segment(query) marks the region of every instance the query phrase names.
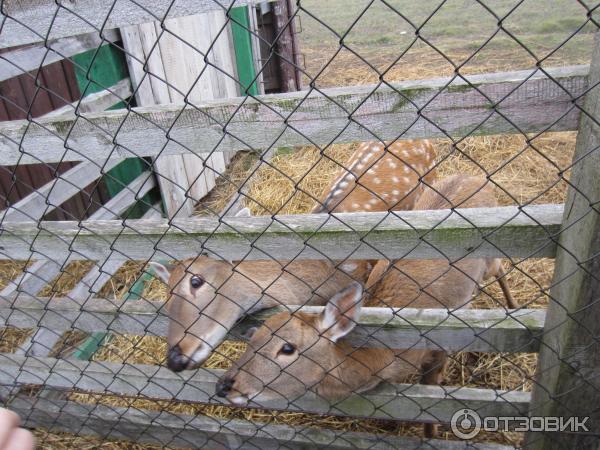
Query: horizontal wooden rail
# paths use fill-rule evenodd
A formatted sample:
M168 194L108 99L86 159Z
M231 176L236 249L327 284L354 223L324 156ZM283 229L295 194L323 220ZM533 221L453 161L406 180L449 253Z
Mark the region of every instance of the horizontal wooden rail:
M188 0L173 2L169 0L139 0L134 3L124 2L105 3L94 0L79 0L72 2L58 4L52 0L8 0L3 3L0 19L3 23L2 31L0 35L0 48L66 37L86 33L91 33L129 25L135 25L165 19L198 14L213 10L227 9L231 6L242 6L252 2L248 0L221 0L217 2L210 0Z
M384 258L437 259L446 257L454 260L466 257L552 257L555 253L555 243L552 239L560 230L563 205L535 205L526 207L504 207L445 210L300 215L240 218L192 218L168 220L117 220L46 222L3 222L0 227L0 250L4 258L25 260L29 258L69 256L73 259L103 260L108 255L117 252L125 259L145 260L152 258L182 259L208 252L228 260L272 259L277 260L306 259L379 259Z
M390 308L364 308L362 316L356 329L348 339L354 346L375 347L418 348L444 349L450 351L509 352L536 352L539 348L539 337L544 325L545 311L533 309L513 310L494 309L490 310L477 310L463 309L450 312L442 309ZM97 298L89 300L82 305L69 298L54 299L40 298L19 294L16 301L14 296L0 300L0 325L21 328L40 326L59 332L73 329L88 332L102 332L107 331L137 335L167 336L168 318L163 302L152 302L145 300L113 301ZM230 335L238 339L248 327L260 324L263 319L283 309L274 308L245 319ZM320 312L323 307L304 307L303 311Z
M161 155L261 149L310 144L328 145L333 142L348 142L381 139L440 137L530 132L577 130L579 111L573 104L587 90L587 66L546 69L552 78L539 71L526 71L468 76L468 81L448 78L402 82L390 85L362 86L305 91L212 101L199 105L162 105L85 114L81 117L49 118L0 123L0 165L78 160L84 156L99 162L113 156L122 158Z
M24 384L66 389L80 389L85 391L126 396L142 396L157 399L221 404L228 402L214 395L216 380L226 371L203 369L181 373L174 373L165 367L116 363L101 361L97 362L30 357L1 353L0 358L0 385ZM297 399L278 399L253 403L254 407L350 416L448 422L456 410L467 407L474 409L482 416L510 416L525 415L531 394L524 392L444 386L434 386L399 384L395 385L383 385L365 394L355 395L340 401L332 403L309 391Z
M24 427L45 428L53 432L78 430L78 434L96 436L107 439L129 440L134 442L155 444L169 448L190 448L221 449L225 448L275 450L283 448L295 450L338 448L353 448L369 450L386 450L393 449L414 450L421 449L425 445L430 448L444 450L506 450L510 448L499 444L431 439L424 442L419 439L407 437L332 430L310 426L275 425L238 419L223 419L200 415L196 416L96 404L83 404L70 401L38 399L20 396L11 401L10 408L24 418Z
M59 117L72 116L76 108L79 114L91 112L105 110L130 97L133 93L130 80L129 78L124 78L112 86L104 90L90 94L83 98L62 107L47 114L46 117Z
M98 47L109 42L114 42L120 39L120 33L116 30L105 30L101 36L97 33L93 33L70 37L63 39L38 44L24 48L20 48L0 55L0 82L27 72L33 71L56 62ZM4 29L0 35L0 42L5 36Z
M450 312L442 309L394 308L364 307L358 325L347 339L349 343L356 347L417 348L442 349L450 351L505 352L535 352L539 350L539 343L544 325L545 311L531 309L515 310L493 309L485 310L463 309ZM270 316L288 308L280 307L259 312L247 318L232 331L232 337L243 336L244 332L250 327L259 325ZM324 307L302 307L303 312L320 313Z

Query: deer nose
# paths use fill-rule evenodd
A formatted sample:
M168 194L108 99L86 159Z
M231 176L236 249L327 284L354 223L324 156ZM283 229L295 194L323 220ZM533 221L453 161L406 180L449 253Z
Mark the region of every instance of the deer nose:
M167 358L167 365L171 370L175 372L179 372L185 369L189 362L189 358L182 353L180 347L177 345L171 347L168 351Z
M225 397L230 393L234 383L235 382L233 378L230 378L226 377L228 378L223 378L218 381L216 385L216 395L220 397Z

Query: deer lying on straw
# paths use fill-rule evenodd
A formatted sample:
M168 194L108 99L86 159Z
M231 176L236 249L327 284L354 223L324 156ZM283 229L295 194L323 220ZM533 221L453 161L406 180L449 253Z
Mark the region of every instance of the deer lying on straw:
M429 140L405 140L386 144L375 142L362 143L350 158L347 169L342 170L342 174L333 182L312 212L316 213L331 212L381 211L396 210L411 210L424 189L424 185L430 185L434 180L435 174L433 170L436 156L434 148Z
M353 283L331 298L321 314L283 312L269 318L253 335L245 353L224 375L217 384L216 393L237 405L244 405L253 400L259 402L284 398L291 401L310 389L325 398L333 400L372 389L383 381L400 382L417 373L421 373L423 384L439 384L447 356L443 351L412 349L407 350L376 348L354 349L342 340L354 327L360 316L361 305L422 308L449 308L467 307L478 284L487 277L496 277L502 287L508 304L512 309L516 306L505 283L503 269L498 259L464 259L451 265L447 260L403 260L389 268L387 262L379 262L371 274L367 283L370 294L363 299L363 289L359 283ZM497 205L492 188L480 177L454 176L443 180L427 190L416 203L415 209L441 209L453 205L467 208Z
M326 260L282 261L245 261L233 263L204 256L200 256L171 266L151 262L155 274L169 286L168 312L169 318L167 366L175 371L195 368L201 365L224 339L237 321L245 315L263 309L286 304L322 305L337 292L355 281L365 282L372 267L367 261L345 261L335 265ZM386 152L382 144L364 143L352 156L349 165L351 173L340 176L328 189L323 201L313 212L324 212L330 208L337 212L386 210L390 208L410 207L421 191L420 177L429 172L436 155L428 141L407 141L390 144Z

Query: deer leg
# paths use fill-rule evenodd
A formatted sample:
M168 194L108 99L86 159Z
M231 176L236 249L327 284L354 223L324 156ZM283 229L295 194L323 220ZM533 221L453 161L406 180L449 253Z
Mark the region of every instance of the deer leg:
M493 276L499 284L501 288L506 301L507 306L511 309L519 308L513 297L506 281L506 273L501 263L500 259L497 258L490 261L489 262L488 276Z
M431 351L429 357L421 364L421 384L430 385L440 385L443 379L443 373L447 360L447 355L445 351L437 350ZM432 423L424 423L424 436L427 438L434 438L437 434L438 428L438 424Z

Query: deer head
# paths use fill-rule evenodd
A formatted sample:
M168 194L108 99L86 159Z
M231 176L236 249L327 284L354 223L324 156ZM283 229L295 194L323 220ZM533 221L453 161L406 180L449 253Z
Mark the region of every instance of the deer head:
M249 280L238 272L234 272L234 264L225 261L221 261L205 256L201 256L194 259L184 261L172 266L168 266L155 262L150 263L156 275L169 286L169 297L167 303L167 309L170 320L167 339L168 345L167 363L169 368L176 371L197 367L205 361L211 353L224 339L228 332L242 315L252 310L260 296L260 290Z
M318 315L299 312L293 313L284 312L271 317L254 333L245 353L219 381L217 385L216 393L237 405L247 404L250 400L292 399L302 394L308 389L317 388L324 383L334 384L344 382L335 378L339 370L338 365L344 361L346 354L336 343L354 328L360 313L362 293L362 286L358 283L354 283L330 299L322 313Z
M167 310L169 318L167 366L174 371L196 368L204 362L215 348L222 342L238 320L245 315L261 309L283 305L324 304L330 296L356 279L362 282L366 281L369 269L353 262L343 263L337 268L327 261L317 260L302 260L290 262L262 261L250 261L238 263L217 260L207 256L200 256L194 259L181 262L173 266L168 266L154 262L150 263L156 273L169 287Z

